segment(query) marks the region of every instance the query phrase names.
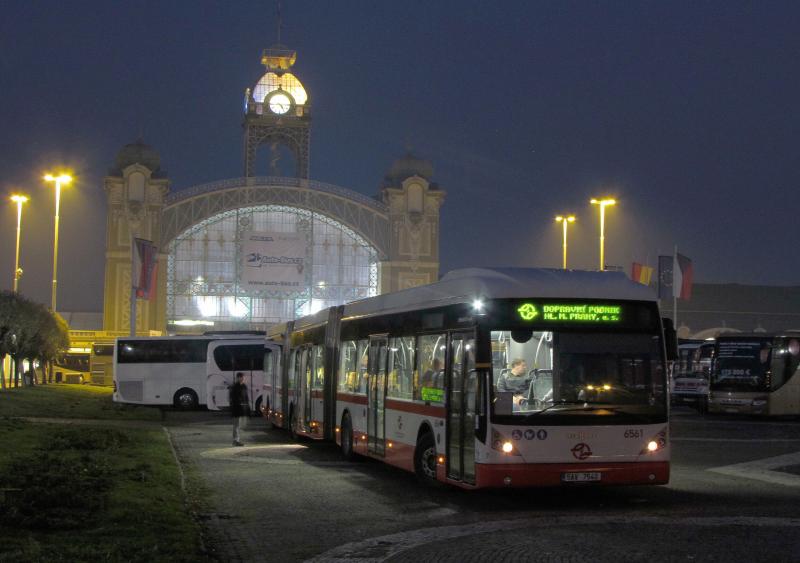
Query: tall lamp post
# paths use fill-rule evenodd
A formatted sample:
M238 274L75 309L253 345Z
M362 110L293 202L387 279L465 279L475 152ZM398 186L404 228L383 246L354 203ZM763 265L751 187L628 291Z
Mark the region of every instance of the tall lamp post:
M600 271L605 270L604 251L604 234L605 212L606 206L616 205L616 201L610 198L596 199L594 198L589 202L594 205L598 205L600 209Z
M53 278L52 282L51 309L55 314L56 310L57 276L58 241L59 227L59 218L60 196L61 186L69 184L72 180L71 176L65 173L61 173L56 176L47 173L43 178L46 182L51 182L55 184L55 215L54 238Z
M17 294L19 280L22 274L22 270L19 265L20 243L21 227L22 207L23 203L27 202L28 198L23 195L12 195L10 199L17 204L17 221L16 240L15 263L13 286L13 292Z
M567 229L568 223L572 223L577 219L572 215L566 215L562 216L560 215L555 218L556 222L559 222L563 224L563 269L567 269Z

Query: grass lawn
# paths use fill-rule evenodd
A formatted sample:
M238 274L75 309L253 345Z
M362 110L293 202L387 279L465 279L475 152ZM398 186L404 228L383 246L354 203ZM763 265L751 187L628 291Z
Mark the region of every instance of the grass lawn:
M180 487L179 472L166 435L160 427L151 428L115 426L46 424L13 419L9 415L67 416L119 420L152 420L161 418L157 411L130 409L117 410L110 402L110 390L86 386L49 385L0 392L0 488L15 490L0 503L0 562L37 561L89 562L102 561L195 562L208 560L201 550L200 529L188 510L185 496Z
M0 417L7 416L17 417L22 416L69 418L113 419L120 420L141 420L160 421L162 412L157 408L134 405L116 404L111 401L112 388L88 385L55 384L0 390Z

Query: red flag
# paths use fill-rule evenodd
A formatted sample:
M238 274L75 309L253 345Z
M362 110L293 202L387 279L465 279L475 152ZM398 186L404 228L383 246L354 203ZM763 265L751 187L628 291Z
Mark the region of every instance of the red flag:
M136 291L137 298L148 300L154 295L155 291L157 263L157 247L150 241L138 238L134 240L132 272L131 278L133 287Z
M673 266L673 291L676 297L685 300L691 300L693 277L693 265L691 259L678 253L676 256L676 262Z

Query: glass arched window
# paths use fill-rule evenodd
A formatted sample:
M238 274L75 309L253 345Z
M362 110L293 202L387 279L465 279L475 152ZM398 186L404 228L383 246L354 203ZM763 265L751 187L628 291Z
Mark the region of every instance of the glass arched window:
M167 320L170 325L187 321L205 321L218 330L248 326L260 327L293 319L332 306L375 295L378 287L378 251L351 229L337 221L313 211L285 206L268 205L237 209L216 215L190 228L175 239L169 246L167 281ZM241 285L242 241L249 231L298 233L306 242L306 273L304 286L290 293L268 290L247 291Z

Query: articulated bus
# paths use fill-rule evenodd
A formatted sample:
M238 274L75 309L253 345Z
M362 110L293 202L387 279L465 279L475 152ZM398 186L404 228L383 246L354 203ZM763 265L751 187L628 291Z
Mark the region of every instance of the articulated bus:
M717 337L710 383L709 413L735 413L761 415L800 415L800 336L799 332L724 335Z
M423 480L436 480L465 488L546 486L573 483L618 484L665 484L669 479L667 361L675 358L675 336L670 324L665 332L654 295L645 287L628 280L622 273L507 268L452 271L439 282L328 309L274 328L266 337L274 376L266 379L263 413L273 424L287 428L294 435L335 440L346 459L361 454L412 471Z
M216 341L243 337L237 334L221 335L146 337L117 338L114 350L113 363L114 390L113 397L114 402L154 405L173 405L180 408L189 409L207 405L207 362L209 346ZM254 337L263 349L263 336Z

